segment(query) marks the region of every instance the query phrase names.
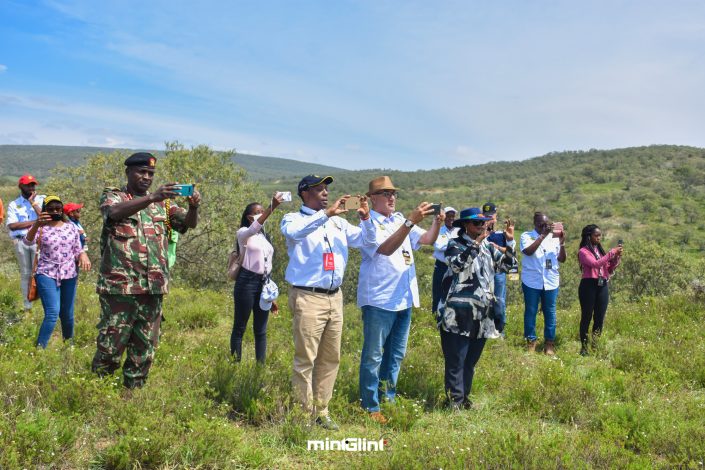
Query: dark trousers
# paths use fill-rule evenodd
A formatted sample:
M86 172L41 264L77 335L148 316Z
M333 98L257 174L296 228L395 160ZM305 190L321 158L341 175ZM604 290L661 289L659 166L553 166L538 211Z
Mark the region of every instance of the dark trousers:
M442 348L445 360L445 393L450 402L461 403L467 401L471 390L475 367L480 358L486 342L486 338L475 339L444 331L441 327L440 332Z
M603 286L598 286L598 280L585 278L581 280L578 291L581 308L580 335L580 339L583 344L587 343L588 339L588 330L591 320L593 321L593 334L600 334L603 328L603 324L609 301L609 282L605 282Z
M448 266L443 262L436 260L433 274L432 283L432 312L434 313L438 310L438 305L441 299L441 288L442 280L448 268Z
M254 312L253 323L253 330L255 342L255 352L256 360L261 363L265 362L267 342L266 333L269 312L261 309L259 303L263 285L263 275L257 274L241 267L234 288L234 323L230 343L231 354L236 356L237 361L241 360L241 351L242 341L251 312Z

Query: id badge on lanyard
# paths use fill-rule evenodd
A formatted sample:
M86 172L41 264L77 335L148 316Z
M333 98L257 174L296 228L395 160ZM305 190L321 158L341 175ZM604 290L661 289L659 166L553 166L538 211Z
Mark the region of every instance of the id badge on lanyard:
M334 261L334 254L332 253L323 253L323 265L324 271L333 271L335 270Z

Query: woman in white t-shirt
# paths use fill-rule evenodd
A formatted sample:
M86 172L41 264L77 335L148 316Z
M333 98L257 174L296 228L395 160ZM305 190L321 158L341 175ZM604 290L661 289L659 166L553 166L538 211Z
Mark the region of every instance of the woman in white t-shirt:
M242 340L251 312L254 312L253 321L253 329L255 341L255 354L257 362L264 363L266 355L266 333L269 311L265 311L260 308L260 297L265 279L271 272L274 249L263 227L264 223L282 201L282 196L279 192L273 196L270 206L264 210L262 205L256 202L248 204L243 212L241 220L241 226L237 232L237 239L240 252L244 254L241 268L236 279L234 289L234 323L230 342L231 354L235 356L236 360L240 362ZM273 301L271 310L275 315L278 310L277 304Z

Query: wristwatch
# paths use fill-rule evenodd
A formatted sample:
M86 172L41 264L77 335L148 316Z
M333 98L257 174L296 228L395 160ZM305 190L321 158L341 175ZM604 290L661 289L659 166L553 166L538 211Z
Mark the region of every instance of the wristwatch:
M405 219L404 224L406 227L411 229L415 224L411 221L409 219Z

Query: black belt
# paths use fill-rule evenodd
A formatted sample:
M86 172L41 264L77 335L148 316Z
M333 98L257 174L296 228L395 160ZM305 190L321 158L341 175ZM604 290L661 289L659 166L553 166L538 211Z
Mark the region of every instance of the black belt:
M292 286L295 288L311 292L332 295L336 294L339 290L341 288L337 287L334 289L327 289L315 287L303 286Z

